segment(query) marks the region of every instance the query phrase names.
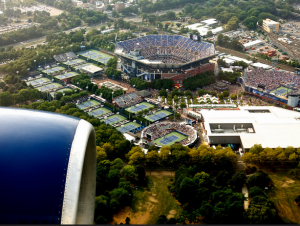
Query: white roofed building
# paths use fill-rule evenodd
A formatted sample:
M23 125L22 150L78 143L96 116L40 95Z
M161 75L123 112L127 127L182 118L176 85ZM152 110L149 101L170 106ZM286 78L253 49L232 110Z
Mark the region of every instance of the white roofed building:
M216 145L239 144L246 152L255 144L261 144L263 148L269 147L270 148L275 148L279 146L283 148L290 146L297 148L300 147L300 141L299 137L300 129L300 113L298 112L272 106L250 106L246 107L239 107L240 110L200 110L203 117L203 123L206 133L205 135L210 145Z

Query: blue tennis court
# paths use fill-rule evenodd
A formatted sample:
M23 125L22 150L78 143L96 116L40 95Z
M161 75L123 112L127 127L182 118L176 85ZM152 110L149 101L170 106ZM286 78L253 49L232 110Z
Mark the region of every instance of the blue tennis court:
M46 82L51 81L47 78L41 78L36 80L35 80L27 82L26 81L27 85L34 85L46 83Z
M70 73L66 73L61 75L55 76L56 78L61 79L67 78L78 75L79 74L72 72L68 72Z
M120 120L118 117L112 117L104 121L106 124L111 124Z
M166 145L180 138L174 135L172 135L159 141L161 143L164 145Z
M97 105L95 102L97 101L85 101L87 102L83 102L83 103L78 105L78 108L83 109L93 106Z
M87 113L92 116L97 116L101 115L105 113L106 112L100 109Z
M136 128L137 127L131 124L126 126L125 126L118 129L118 132L119 130L122 134L123 133L127 132Z
M93 52L87 52L82 54L80 54L86 57L91 57L89 56L97 55L97 53Z
M143 104L140 105L135 107L131 109L129 109L133 112L137 112L142 110L148 108L148 106Z
M104 58L97 60L101 62L109 60L111 58L106 57L108 58Z
M153 120L154 121L161 120L159 119L163 118L167 116L167 114L162 112L160 113L159 113L155 115L149 117L149 119Z

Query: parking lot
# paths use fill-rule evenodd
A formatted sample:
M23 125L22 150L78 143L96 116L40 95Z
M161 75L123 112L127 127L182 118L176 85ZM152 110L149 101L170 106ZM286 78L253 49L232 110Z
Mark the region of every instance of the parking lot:
M290 21L292 22L288 22L281 25L281 30L280 28L279 34L282 34L283 36L287 36L287 34L290 34L292 39L296 38L296 39L300 40L300 21Z

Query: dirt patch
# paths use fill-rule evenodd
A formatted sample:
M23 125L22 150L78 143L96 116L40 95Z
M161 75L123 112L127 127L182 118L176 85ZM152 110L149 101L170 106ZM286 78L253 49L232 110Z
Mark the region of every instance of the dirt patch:
M150 196L149 199L151 202L157 203L158 201L154 198Z
M171 210L169 213L174 215L178 212L176 210Z
M126 207L113 216L113 220L108 224L118 224L122 223L125 224L125 220L127 216L128 217L132 220L130 220L130 224L146 224L149 219L150 215L150 213L148 212L141 212L133 213L131 208L130 207Z
M291 184L295 182L294 180L289 180L287 181L282 184L282 187L290 187L290 183Z
M175 216L171 214L170 213L167 217L167 219L173 218Z

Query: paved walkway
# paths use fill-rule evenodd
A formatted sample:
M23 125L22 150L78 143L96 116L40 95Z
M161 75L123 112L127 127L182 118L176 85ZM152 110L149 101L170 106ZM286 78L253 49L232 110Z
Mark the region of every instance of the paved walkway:
M244 201L244 209L247 210L249 206L248 195L248 189L246 185L244 184L242 188L242 192L247 199L247 200Z

